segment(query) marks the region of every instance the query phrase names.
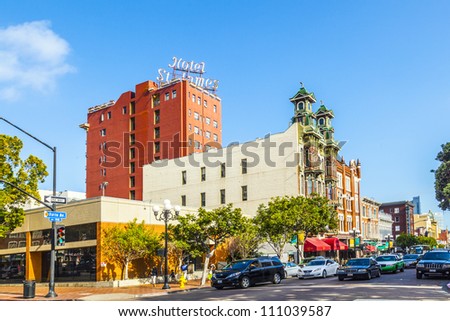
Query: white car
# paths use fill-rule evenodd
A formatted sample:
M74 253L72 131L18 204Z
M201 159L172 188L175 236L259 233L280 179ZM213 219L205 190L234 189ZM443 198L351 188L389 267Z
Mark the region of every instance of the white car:
M284 268L285 272L285 278L287 278L289 276L298 277L298 276L300 272L300 266L297 265L297 264L290 262L286 262L288 263L283 263Z
M317 260L310 261L307 265L300 269L300 273L298 276L299 279L310 277L321 277L325 278L328 276L335 276L340 265L334 261L330 259L315 259Z

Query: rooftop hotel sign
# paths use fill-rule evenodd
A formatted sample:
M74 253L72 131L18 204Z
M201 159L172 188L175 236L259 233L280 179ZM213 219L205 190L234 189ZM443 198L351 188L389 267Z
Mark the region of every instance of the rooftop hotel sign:
M217 90L218 84L218 80L207 78L203 78L203 74L205 73L205 63L203 62L197 63L193 61L188 61L181 58L173 57L173 62L167 66L174 71L169 72L162 68L158 69L158 75L157 80L162 83L167 83L174 79L186 79L198 86L208 90L214 91Z

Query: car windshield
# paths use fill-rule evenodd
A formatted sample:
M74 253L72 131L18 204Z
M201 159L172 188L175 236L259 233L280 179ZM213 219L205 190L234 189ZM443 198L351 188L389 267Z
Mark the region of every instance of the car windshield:
M310 262L306 265L309 266L316 266L325 265L325 261L323 260L315 260Z
M417 254L408 254L406 255L402 258L407 259L414 259L414 260L418 258L420 256Z
M247 267L252 261L253 260L242 260L244 261L239 261L233 262L224 267L223 270L241 270Z
M394 256L380 256L376 258L376 261L382 262L385 261L395 261L396 259L396 257Z
M358 259L360 260L352 259L354 260L349 260L346 265L351 266L365 266L369 265L369 259Z
M425 260L450 260L450 252L426 252L422 259Z

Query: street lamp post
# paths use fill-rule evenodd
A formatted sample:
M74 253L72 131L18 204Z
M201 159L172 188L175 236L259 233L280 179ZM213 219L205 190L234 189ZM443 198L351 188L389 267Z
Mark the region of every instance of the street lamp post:
M54 278L55 276L55 267L56 255L55 251L56 239L56 222L52 221L52 240L51 245L50 268L49 293L44 297L58 297L54 290L55 284ZM29 133L6 119L0 116L0 120L1 120L7 123L33 139L48 148L53 152L53 196L56 196L56 162L57 156L56 147L52 147ZM56 210L56 206L53 202L51 209L54 211Z
M388 246L387 250L389 254L390 251L390 242L392 235L390 234L388 234L384 237L387 239Z
M170 289L169 282L168 283L169 278L168 273L168 222L171 220L176 220L180 212L180 207L176 206L172 207L170 200L165 199L163 203L164 207L160 212L160 207L157 205L153 206L153 210L155 217L158 221L164 221L165 225L165 244L164 255L165 259L164 278L164 284L162 289ZM172 208L174 211L173 213Z
M356 252L356 238L358 233L359 235L359 231L355 228L352 229L354 244L354 250L355 258L357 257Z

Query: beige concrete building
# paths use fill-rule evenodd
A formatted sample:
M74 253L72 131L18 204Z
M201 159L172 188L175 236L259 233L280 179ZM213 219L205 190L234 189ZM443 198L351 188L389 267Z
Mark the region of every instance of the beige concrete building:
M367 197L363 197L361 203L362 214L361 217L362 221L361 226L362 237L365 239L380 240L379 221L379 207L381 203Z

